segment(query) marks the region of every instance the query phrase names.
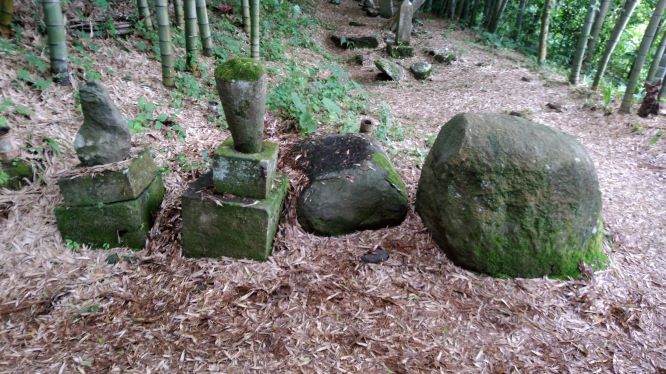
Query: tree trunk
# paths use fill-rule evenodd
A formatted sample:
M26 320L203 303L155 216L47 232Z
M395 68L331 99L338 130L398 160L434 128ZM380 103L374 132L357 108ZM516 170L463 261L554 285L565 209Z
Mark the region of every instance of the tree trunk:
M612 0L601 0L599 11L598 11L589 36L587 44L585 57L583 61L584 70L587 71L596 51L596 48L603 25L604 22L609 10Z
M60 0L42 0L49 48L51 71L54 82L61 85L70 85L68 68L67 51L64 23Z
M197 16L196 11L195 0L184 0L185 26L186 61L186 66L188 70L196 74L198 73L198 66L197 62L199 54Z
M541 66L541 64L545 63L547 55L548 34L551 15L552 5L552 0L544 0L544 8L542 13L541 26L540 38L539 47L538 62Z
M654 10L639 47L638 54L635 59L632 67L624 96L619 111L625 113L630 113L635 90L637 87L640 74L647 57L650 48L653 42L666 6L666 0L659 0Z
M176 25L178 28L183 29L185 25L184 8L183 1L185 0L173 0L174 12L175 19Z
M251 10L250 8L251 16L251 30L250 34L251 40L251 56L255 61L259 61L260 57L260 49L259 40L260 36L259 25L259 8L260 4L259 0L251 0Z
M242 0L242 12L243 28L246 34L250 34L251 29L250 31L251 26L250 21L250 5L249 0Z
M658 82L663 81L665 76L666 76L666 53L662 53L662 54L658 62L656 70L654 75L651 81L655 83Z
M497 6L491 18L490 23L488 28L488 32L492 33L496 32L499 25L499 22L503 14L508 2L508 0L501 0L497 1Z
M455 15L456 6L457 4L457 0L450 0L448 9L447 16L450 19L454 19Z
M574 55L569 82L574 85L578 83L582 63L591 29L595 16L598 0L590 0L590 5L578 41L577 47Z
M209 24L207 11L206 0L196 0L196 10L199 29L200 36L202 45L203 55L209 57L213 55L211 33Z
M155 10L157 18L159 39L159 44L161 57L163 85L166 87L173 87L175 86L171 35L170 34L170 24L168 12L168 4L167 0L155 0Z
M662 81L662 76L657 76L657 72L662 63L664 59L666 48L666 27L664 27L663 33L658 47L656 51L650 68L648 74L646 78L647 81L654 82L656 77L656 81Z
M459 21L461 17L466 4L469 1L467 0L459 0L455 11L455 18L458 22Z
M516 19L514 31L514 40L518 41L522 40L521 33L522 29L522 25L523 19L528 2L528 0L521 0L520 3L519 10Z
M10 36L12 27L11 26L13 15L13 0L0 0L0 35Z
M597 89L604 74L613 52L619 42L621 35L633 13L639 0L626 0L624 7L617 20L605 47L604 53L599 63L592 86L593 91Z

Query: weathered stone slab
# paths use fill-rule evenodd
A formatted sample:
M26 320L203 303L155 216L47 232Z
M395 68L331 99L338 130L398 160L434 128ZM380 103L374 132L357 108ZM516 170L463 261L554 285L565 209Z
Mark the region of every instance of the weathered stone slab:
M87 166L100 165L123 160L129 156L131 145L130 135L127 121L112 101L105 87L100 82L92 81L82 86L79 92L84 119L84 123L76 135L74 147L82 164Z
M276 172L278 149L277 143L264 142L261 153L250 154L237 151L233 145L233 141L230 137L216 149L213 159L213 182L216 193L229 193L243 197L259 199L264 199L271 191Z
M387 59L380 58L374 61L376 67L391 80L398 81L402 78L403 74L403 70L400 66L393 62Z
M393 1L394 0L379 0L379 13L381 17L386 18L392 18L394 14Z
M132 159L125 162L117 169L69 177L60 178L58 184L66 206L76 206L95 205L99 203L110 203L135 199L149 186L157 174L157 167L148 151L144 151Z
M396 42L398 45L403 44L409 44L411 36L412 28L413 27L412 22L414 12L413 5L410 0L404 0L401 5L399 15L398 25L396 35Z
M387 54L391 57L401 59L399 58L414 57L414 48L411 46L403 44L399 44L399 45L387 43Z
M182 198L182 216L183 222L182 235L183 257L209 257L213 258L222 256L260 260L266 260L272 252L272 244L277 228L284 199L287 193L288 181L286 177L280 177L274 188L266 199L258 200L213 194L212 175L208 173L192 183Z
M68 207L55 207L56 224L64 240L69 240L99 248L123 246L138 249L143 247L153 222L153 217L161 205L165 190L160 176L157 176L143 193L137 199L107 204L102 203L92 206Z

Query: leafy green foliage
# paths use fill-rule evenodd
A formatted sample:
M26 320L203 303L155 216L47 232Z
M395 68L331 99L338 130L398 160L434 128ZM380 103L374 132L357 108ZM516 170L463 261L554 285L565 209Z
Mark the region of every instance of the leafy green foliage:
M287 117L296 121L301 132L306 133L314 132L317 128L319 123L324 122L334 125L342 126L343 130L349 127L349 117L354 118L359 114L367 113L368 98L359 85L350 79L345 71L335 64L324 65L321 69L317 67L300 67L291 62L286 65L286 74L280 78L268 95L267 102L270 109L278 111Z

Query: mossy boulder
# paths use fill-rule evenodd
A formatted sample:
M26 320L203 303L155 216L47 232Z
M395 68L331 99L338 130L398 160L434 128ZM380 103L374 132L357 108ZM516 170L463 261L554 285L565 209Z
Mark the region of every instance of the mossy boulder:
M431 74L432 72L432 66L430 63L424 62L418 62L413 64L410 68L410 70L413 74L416 79L421 80L427 79Z
M517 117L498 114L459 114L443 126L425 162L417 191L416 209L431 232L434 239L454 263L464 268L500 277L580 277L580 263L598 268L604 266L607 260L602 250L601 199L595 168L584 147L572 137L557 130Z
M404 183L381 148L368 138L357 134L343 134L305 140L296 150L303 156L299 160L310 181L299 197L297 205L297 213L299 222L307 231L326 236L345 234L367 229L376 229L400 224L404 220L408 207L408 199Z

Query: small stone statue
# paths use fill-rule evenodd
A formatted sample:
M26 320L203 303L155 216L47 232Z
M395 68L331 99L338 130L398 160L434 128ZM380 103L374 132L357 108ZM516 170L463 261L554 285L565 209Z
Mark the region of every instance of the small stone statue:
M92 81L82 86L79 91L84 121L75 138L74 147L82 165L87 166L99 165L121 161L129 157L131 146L131 140L127 121L120 112L111 99L105 87L98 82Z

